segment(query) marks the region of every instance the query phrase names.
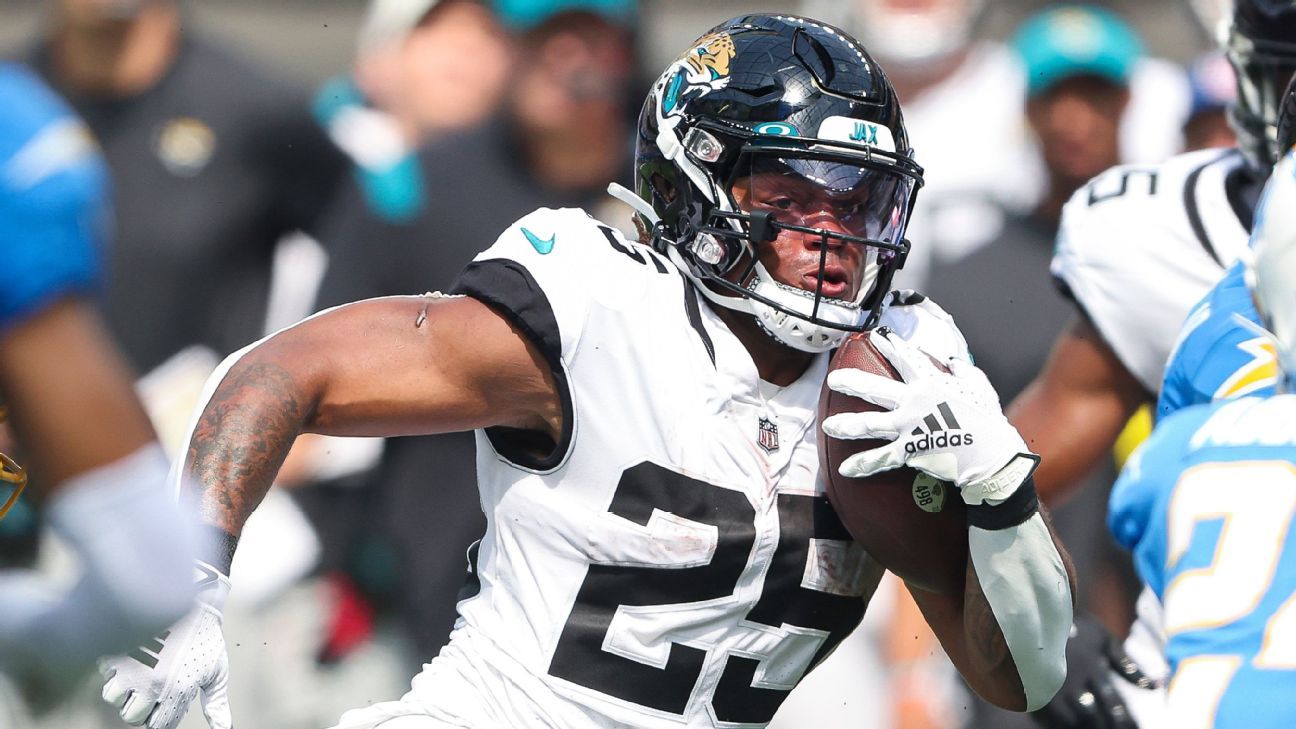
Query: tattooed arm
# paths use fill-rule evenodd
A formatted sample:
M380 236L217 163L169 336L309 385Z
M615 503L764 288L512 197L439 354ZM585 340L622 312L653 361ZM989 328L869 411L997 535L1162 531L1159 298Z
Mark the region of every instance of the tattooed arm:
M498 314L472 298L389 297L350 304L307 320L227 360L228 369L205 406L190 439L186 465L196 490L203 520L235 537L266 493L296 436L304 432L338 435L392 436L459 431L496 424L534 429L555 438L561 431L561 409L549 368L534 346Z

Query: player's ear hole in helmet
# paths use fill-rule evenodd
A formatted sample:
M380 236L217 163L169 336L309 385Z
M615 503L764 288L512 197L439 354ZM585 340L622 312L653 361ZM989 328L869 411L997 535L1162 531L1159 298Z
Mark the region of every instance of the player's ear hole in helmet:
M1235 71L1237 90L1236 100L1229 109L1229 120L1238 138L1238 145L1253 168L1266 174L1285 150L1277 143L1277 123L1284 92L1296 69L1296 0L1236 0L1226 43L1227 56Z
M914 160L895 92L882 71L858 42L837 28L805 18L782 15L747 15L728 20L707 33L657 79L640 113L635 163L637 208L652 245L676 264L715 305L752 314L772 337L801 351L818 352L834 349L848 333L874 326L894 274L903 264L910 246L903 236L923 174ZM792 238L819 251L819 270L813 290L776 281L761 260L759 246ZM800 197L794 200L758 199L752 184L779 179ZM837 257L860 260L859 275L838 271Z

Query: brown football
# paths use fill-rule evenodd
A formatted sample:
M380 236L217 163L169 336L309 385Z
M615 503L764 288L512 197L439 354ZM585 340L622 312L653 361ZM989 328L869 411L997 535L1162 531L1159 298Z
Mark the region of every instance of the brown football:
M852 536L883 566L913 586L949 596L963 593L967 554L967 529L964 503L954 487L907 467L860 479L844 478L837 469L849 455L885 444L879 440L841 440L819 433L820 461L829 500ZM900 380L900 376L871 342L869 331L849 336L836 352L829 369L854 368ZM841 412L878 411L880 406L834 391L824 385L819 402L819 420Z

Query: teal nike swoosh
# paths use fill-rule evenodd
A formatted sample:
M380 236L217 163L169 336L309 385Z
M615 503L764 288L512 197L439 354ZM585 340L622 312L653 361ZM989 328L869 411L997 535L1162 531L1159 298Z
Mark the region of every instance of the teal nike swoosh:
M556 238L556 234L552 235L547 239L542 239L527 228L523 227L522 232L528 241L539 254L544 255L549 254L554 248Z

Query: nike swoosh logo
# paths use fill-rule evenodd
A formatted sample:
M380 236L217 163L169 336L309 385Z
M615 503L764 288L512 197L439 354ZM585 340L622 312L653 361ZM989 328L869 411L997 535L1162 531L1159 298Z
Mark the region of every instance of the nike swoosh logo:
M547 239L543 239L524 227L520 229L528 241L537 252L542 255L550 254L554 247L556 238L556 234L552 235Z

